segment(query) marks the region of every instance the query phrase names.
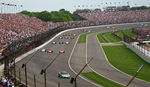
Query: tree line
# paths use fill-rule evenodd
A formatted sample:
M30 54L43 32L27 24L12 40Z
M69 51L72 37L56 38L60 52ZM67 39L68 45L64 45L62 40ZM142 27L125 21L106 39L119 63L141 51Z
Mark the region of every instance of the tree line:
M64 9L60 9L59 11L55 11L47 12L49 11L35 12L31 12L24 10L26 11L19 12L26 15L27 15L31 17L36 17L44 21L60 22L72 21L85 20L85 19L81 17L77 14L78 12L78 10L72 13L71 13L68 11ZM139 7L131 7L130 10L143 10L150 9L150 7L145 6L141 6ZM83 11L84 13L84 10L80 10Z
M143 10L150 9L150 7L144 6L138 6L140 7L135 7L129 8L132 10Z
M73 21L83 20L85 19L81 17L76 13L78 12L69 13L71 12L64 10L66 9L61 9L58 11L54 11L50 12L46 11L38 12L31 12L24 10L26 11L19 12L26 15L27 15L31 17L36 17L44 21L60 22Z

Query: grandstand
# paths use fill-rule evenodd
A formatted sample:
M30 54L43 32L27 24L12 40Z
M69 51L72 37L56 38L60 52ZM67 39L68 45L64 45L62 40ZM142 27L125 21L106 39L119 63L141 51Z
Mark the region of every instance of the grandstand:
M135 22L145 22L150 20L150 10L146 10L128 11L124 11L106 12L102 12L98 10L99 11L91 11L79 13L77 14L88 20L80 21L62 22L57 22L55 23L51 22L47 22L41 21L41 20L34 17L31 18L31 17L21 14L0 14L0 19L1 17L0 23L1 21L0 28L0 32L1 36L0 41L0 47L1 49L6 48L8 44L12 43L12 42L22 38L29 37L31 37L42 32L49 30L54 29L58 27L66 28L79 27L89 26L93 25L110 24L124 23Z
M150 27L143 27L145 28L141 28L133 29L132 32L144 37L148 39L149 39L150 31Z
M96 25L103 24L113 24L124 23L137 22L141 22L150 21L150 10L138 10L134 11L128 10L130 11L121 11L105 12L86 12L78 13L80 16L88 20L89 21L96 23Z

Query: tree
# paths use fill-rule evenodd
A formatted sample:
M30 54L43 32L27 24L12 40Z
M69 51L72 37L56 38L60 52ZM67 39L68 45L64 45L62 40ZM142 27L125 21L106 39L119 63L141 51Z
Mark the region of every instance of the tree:
M37 15L37 19L38 18L45 21L50 21L51 19L51 14L49 12L45 11L41 12Z
M58 22L73 21L80 20L84 20L82 17L78 16L77 12L75 12L72 14L68 11L64 9L60 9L59 11L54 11L50 12L46 11L38 12L33 12L23 11L20 13L27 15L31 17L36 17L44 21L49 21Z
M146 6L141 6L139 7L135 7L129 8L132 10L139 10L150 9Z

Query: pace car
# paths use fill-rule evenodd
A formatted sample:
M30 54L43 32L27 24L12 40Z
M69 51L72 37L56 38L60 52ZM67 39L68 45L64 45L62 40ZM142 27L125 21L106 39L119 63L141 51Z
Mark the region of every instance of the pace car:
M58 77L63 78L70 78L70 74L69 73L65 71L62 71L58 73Z

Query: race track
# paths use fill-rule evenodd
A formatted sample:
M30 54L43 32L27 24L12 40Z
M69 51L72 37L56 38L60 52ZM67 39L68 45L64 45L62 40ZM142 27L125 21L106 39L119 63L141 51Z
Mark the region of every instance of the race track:
M42 48L50 49L54 51L55 52L51 53L41 52L41 49L27 56L21 60L16 64L18 68L16 70L17 77L19 75L18 70L19 67L21 70L21 79L25 84L24 68L21 68L22 64L27 62L30 58L31 59L27 64L27 68L28 84L30 87L34 87L34 83L33 78L34 74L36 77L36 87L44 87L44 75L39 74L43 68L44 69L56 56L56 60L52 63L52 65L48 67L46 71L47 75L47 87L58 87L58 83L60 83L60 87L75 87L73 86L75 85L70 83L70 79L63 79L58 77L58 72L62 71L66 71L70 73L71 77L75 77L75 72L79 72L79 71L83 66L86 62L86 58L88 57L88 58L92 56L94 57L94 60L90 63L91 68L87 67L83 72L93 71L93 69L97 71L100 74L104 75L104 76L117 82L122 84L126 84L130 77L120 72L111 66L106 59L100 46L99 43L96 38L96 34L91 34L93 35L88 36L88 43L82 44L77 44L77 41L80 34L87 33L88 31L93 32L95 31L112 30L111 26L115 26L119 29L123 29L141 26L142 25L138 23L136 24L131 24L111 25L107 25L96 27L83 28L65 32L59 35L57 36L59 37L54 38L52 42L49 43L43 47ZM86 80L78 76L77 81L77 86L80 87L97 87L97 84L94 84L88 80ZM149 87L150 85L149 83L146 83L136 79L131 86L132 87ZM74 33L78 35L73 39L65 39L65 37L73 37L71 36L64 36L64 34L74 34ZM68 41L71 43L67 45L65 44L58 44L59 42L65 42ZM65 50L65 54L59 54L59 50ZM57 44L52 44L53 41L55 41ZM59 38L60 36L64 38L60 39ZM145 85L146 86L141 86L141 85ZM87 54L86 52L87 49Z

